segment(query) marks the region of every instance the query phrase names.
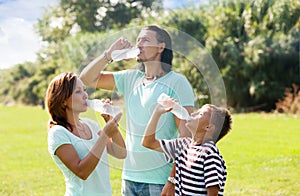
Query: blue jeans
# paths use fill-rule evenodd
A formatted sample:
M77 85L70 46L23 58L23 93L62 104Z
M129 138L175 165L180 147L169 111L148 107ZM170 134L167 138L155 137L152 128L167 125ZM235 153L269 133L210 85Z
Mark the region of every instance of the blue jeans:
M134 182L126 180L122 180L122 195L125 196L160 196L161 193L164 186L164 184L153 184Z

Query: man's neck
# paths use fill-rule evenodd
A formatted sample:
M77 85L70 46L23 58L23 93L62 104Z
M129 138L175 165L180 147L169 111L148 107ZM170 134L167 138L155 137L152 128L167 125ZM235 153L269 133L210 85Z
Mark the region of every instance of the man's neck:
M165 73L164 72L161 65L161 62L146 62L144 63L145 67L145 76L148 77L156 77L161 75Z

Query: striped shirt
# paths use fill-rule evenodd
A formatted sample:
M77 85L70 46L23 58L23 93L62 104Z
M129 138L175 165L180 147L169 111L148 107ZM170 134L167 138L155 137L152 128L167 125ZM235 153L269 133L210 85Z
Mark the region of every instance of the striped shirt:
M191 138L178 138L171 140L160 140L160 145L162 148L166 158L167 162L175 162L176 166L176 173L175 180L176 178L175 189L175 195L207 195L207 191L206 188L212 186L218 186L219 190L218 195L224 195L224 188L227 174L226 169L225 163L218 149L213 141L209 141L202 144L194 145L191 144L192 140Z

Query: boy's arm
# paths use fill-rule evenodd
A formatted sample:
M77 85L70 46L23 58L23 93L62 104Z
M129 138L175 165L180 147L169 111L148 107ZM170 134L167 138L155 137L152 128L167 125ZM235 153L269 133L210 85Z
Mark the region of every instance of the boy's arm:
M160 117L161 115L161 113L157 112L157 109L155 109L154 113L153 113L147 126L143 137L142 144L144 147L161 152L163 152L159 142L156 138L155 136L156 132L156 128Z
M212 187L208 187L207 190L207 195L210 196L218 196L219 187L217 186L210 186Z
M171 107L167 108L163 107L162 105L158 104L155 108L153 113L148 124L146 128L142 142L142 145L147 148L161 152L163 152L162 148L161 148L159 140L157 140L155 135L157 126L160 116L164 113L171 111L172 109Z

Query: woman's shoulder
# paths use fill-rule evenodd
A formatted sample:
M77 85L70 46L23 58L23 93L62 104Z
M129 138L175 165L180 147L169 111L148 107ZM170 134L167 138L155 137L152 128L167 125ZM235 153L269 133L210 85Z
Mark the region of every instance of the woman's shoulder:
M64 126L60 125L53 125L48 131L48 133L63 132L69 132Z
M55 137L57 141L58 138L69 138L72 133L67 129L64 127L60 125L55 125L51 127L48 131L48 139L52 139L52 141Z

